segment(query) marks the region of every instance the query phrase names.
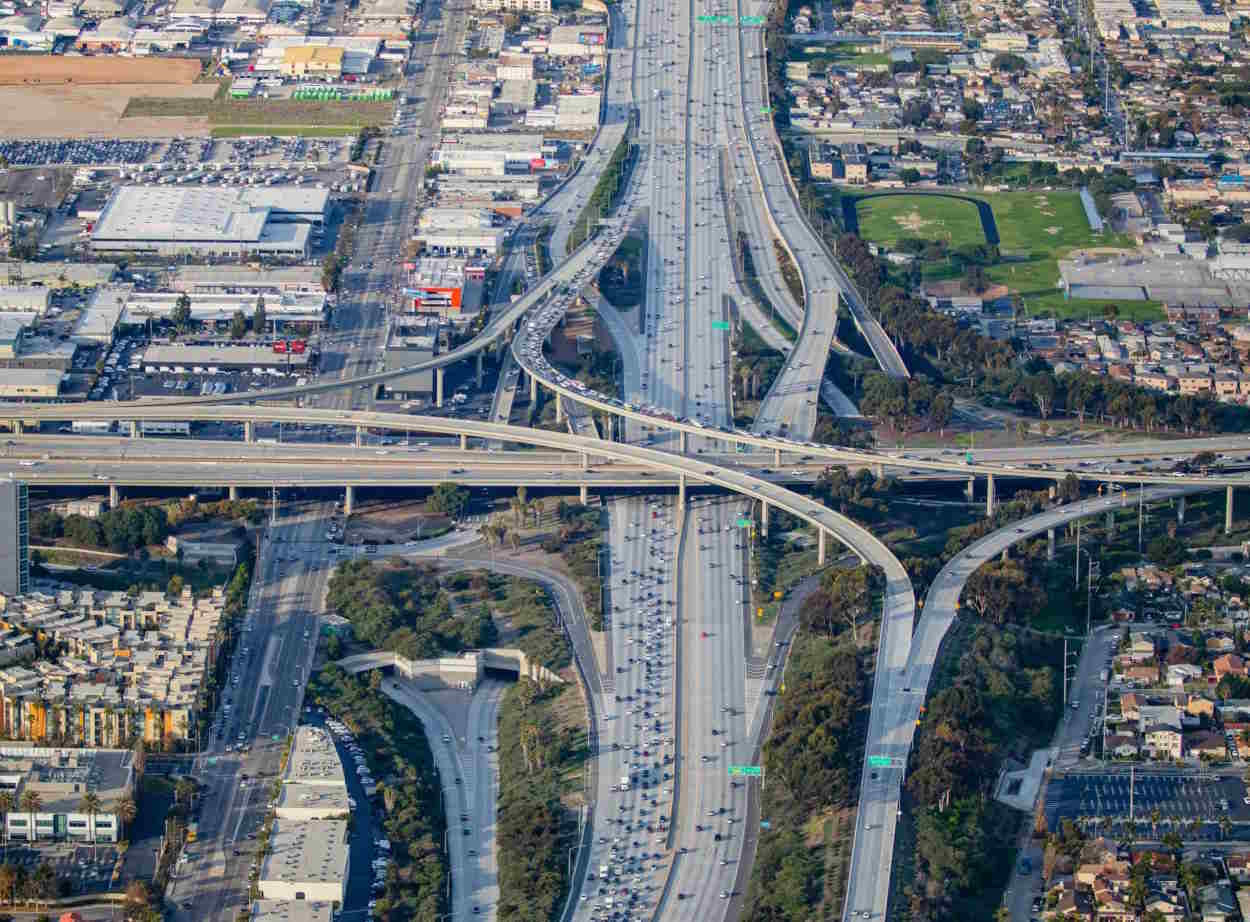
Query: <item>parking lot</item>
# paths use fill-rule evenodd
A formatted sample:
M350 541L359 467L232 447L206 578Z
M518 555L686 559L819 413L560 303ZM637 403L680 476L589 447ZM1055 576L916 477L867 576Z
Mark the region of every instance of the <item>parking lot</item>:
M1160 835L1174 827L1187 839L1221 839L1219 824L1224 817L1235 823L1250 823L1250 805L1246 804L1246 784L1238 777L1207 774L1145 773L1072 773L1052 781L1047 788L1046 813L1051 830L1057 828L1060 819L1111 818L1117 830L1129 819L1130 810L1138 825L1138 832L1156 816ZM1194 820L1203 825L1198 831L1189 829Z
M7 863L21 866L31 871L45 861L52 866L58 877L70 881L71 893L78 894L105 891L109 889L113 867L118 857L118 850L113 845L100 845L95 848L95 856L91 846L68 843L48 843L50 844L29 847L21 844L12 844L7 848L5 859Z

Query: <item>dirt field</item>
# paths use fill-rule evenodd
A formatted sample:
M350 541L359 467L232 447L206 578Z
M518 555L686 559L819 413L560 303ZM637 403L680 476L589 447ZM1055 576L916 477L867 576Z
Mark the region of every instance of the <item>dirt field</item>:
M0 85L22 85L56 83L95 84L190 84L201 74L201 62L193 58L130 58L111 56L72 57L57 55L14 55L0 57Z
M107 137L130 138L202 136L209 134L207 118L160 117L120 118L132 96L158 95L166 97L210 97L216 92L216 83L197 84L159 84L82 85L50 84L22 87L0 85L0 112L4 112L5 134L10 137Z

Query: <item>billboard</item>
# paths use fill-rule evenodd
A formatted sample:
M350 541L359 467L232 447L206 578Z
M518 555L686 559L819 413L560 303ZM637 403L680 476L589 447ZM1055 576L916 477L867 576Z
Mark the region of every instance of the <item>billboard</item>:
M428 303L430 307L435 308L446 306L453 310L460 310L462 301L462 289L458 287L443 287L424 286L417 288L413 300L414 308L419 309Z
M592 33L578 33L578 40L580 44L591 45L604 45L605 37L605 32L594 32Z
M546 168L546 162L545 158L532 158L529 163L531 170L542 170Z

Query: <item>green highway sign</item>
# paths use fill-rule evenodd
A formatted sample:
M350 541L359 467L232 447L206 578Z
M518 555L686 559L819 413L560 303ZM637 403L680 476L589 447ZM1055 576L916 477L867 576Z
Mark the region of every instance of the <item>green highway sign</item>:
M743 528L750 527L752 523L750 519L746 518L737 518L736 523L737 527Z
M762 114L770 114L772 108L768 106L764 106L760 109Z
M712 321L712 328L715 330L729 330L730 326L728 322L724 321Z
M882 756L870 756L868 760L870 767L878 767L876 768L890 767L892 763L890 757Z
M764 18L759 16L746 16L741 18L740 22L744 25L760 25L764 23Z
M758 777L762 775L762 769L760 766L740 765L728 765L728 776L734 776L738 775L747 776Z

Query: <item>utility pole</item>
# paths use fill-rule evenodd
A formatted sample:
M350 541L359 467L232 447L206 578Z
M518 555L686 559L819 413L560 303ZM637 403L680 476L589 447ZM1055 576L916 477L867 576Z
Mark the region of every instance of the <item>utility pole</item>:
M1142 551L1143 531L1144 495L1144 482L1139 483L1139 503L1138 526L1138 549L1139 555Z
M1063 707L1066 713L1067 705L1067 693L1068 685L1067 681L1068 671L1068 639L1066 635L1063 640L1064 649L1063 654L1062 673L1061 678Z
M1076 523L1076 548L1074 566L1074 589L1079 589L1079 562L1081 549L1080 544L1081 519L1077 518Z

